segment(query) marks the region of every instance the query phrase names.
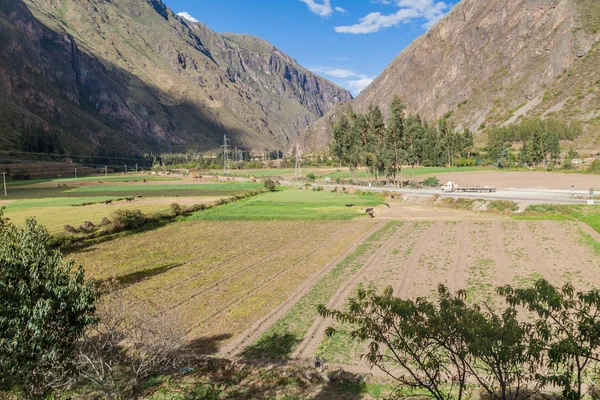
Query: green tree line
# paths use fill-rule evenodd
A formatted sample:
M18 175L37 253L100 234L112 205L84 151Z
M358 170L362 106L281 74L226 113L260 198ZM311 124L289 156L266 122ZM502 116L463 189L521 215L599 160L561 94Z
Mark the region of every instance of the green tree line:
M555 120L528 119L519 123L503 127L493 127L488 134L488 158L492 164L502 167L517 163L532 166L537 166L541 164L556 163L560 161L562 152L561 141L574 141L582 132L580 124L565 124ZM511 150L513 143L523 143L517 155L512 154Z
M395 96L390 106L389 116L386 122L378 106L370 105L366 114L355 113L349 105L347 111L333 127L333 138L330 144L330 153L337 162L349 168L355 177L360 168L364 168L376 181L381 178L402 185L403 166L410 166L413 171L415 166L441 166L474 165L475 161L465 161L472 156L474 144L473 135L468 129L458 132L449 120L442 118L433 125L424 120L418 115L407 113L405 105L398 96Z

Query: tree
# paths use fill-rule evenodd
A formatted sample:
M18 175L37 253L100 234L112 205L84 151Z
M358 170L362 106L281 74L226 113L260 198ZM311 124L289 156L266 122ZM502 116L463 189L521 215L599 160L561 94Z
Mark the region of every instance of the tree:
M73 262L66 262L59 251L51 249L49 242L51 238L46 229L31 220L27 220L25 228L18 227L7 221L0 212L0 372L5 384L21 390L26 398L41 398L54 389L67 383L69 378L75 375L72 362L76 343L88 327L96 321L94 316L96 293L93 282L84 280L84 273L81 267L75 269Z
M562 387L564 399L581 399L585 393L583 391L584 380L592 362L600 361L600 290L596 289L586 292L576 292L573 286L567 283L560 290L543 279L537 281L532 288L522 289L514 289L509 286L498 288L498 293L504 297L511 306L521 306L536 314L538 318L535 323L535 332L537 346L545 355L545 367L536 374L543 385L550 384Z
M524 388L533 389L540 387L533 373L539 365L541 347L536 340L531 340L532 324L518 322L516 309L508 307L501 315L485 306L467 304L465 290L453 294L444 286L440 284L436 301L419 298L414 301L394 297L392 287L387 288L380 296L374 289L359 289L356 297L352 298L346 311L331 310L319 305L319 313L353 327L349 335L357 341L368 341L368 350L364 357L370 364L379 368L403 386L427 391L431 397L440 400L468 398L467 382L477 382L491 399L514 400L522 397ZM326 334L335 335L335 329L329 328Z
M398 173L402 174L402 166L407 157L405 138L406 131L404 114L405 106L397 95L394 95L390 108L390 115L385 133L385 139L383 145L386 151L389 161L386 163L393 174L395 183L397 179ZM400 186L402 187L403 183L401 177Z
M425 130L420 117L418 116L409 115L406 120L406 124L404 140L404 146L406 153L406 160L411 167L412 172L412 176L411 180L414 181L414 169L416 164L423 163L423 153Z

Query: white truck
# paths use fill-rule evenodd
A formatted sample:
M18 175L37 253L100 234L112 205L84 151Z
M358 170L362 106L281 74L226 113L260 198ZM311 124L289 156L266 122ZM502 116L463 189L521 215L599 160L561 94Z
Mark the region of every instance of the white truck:
M463 193L491 193L496 192L496 188L487 186L462 187L455 183L451 181L446 184L440 187L442 192Z

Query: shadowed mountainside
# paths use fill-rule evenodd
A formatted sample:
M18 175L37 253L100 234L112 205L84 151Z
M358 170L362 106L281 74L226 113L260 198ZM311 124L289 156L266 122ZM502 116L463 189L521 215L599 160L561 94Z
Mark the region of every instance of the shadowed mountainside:
M29 151L55 151L61 148L73 153L98 154L136 154L152 151L214 150L222 143L223 134L228 134L236 144L259 149L278 147L287 150L305 128L328 111L335 103L351 100L349 93L298 65L296 61L265 41L247 35L217 34L203 24L189 22L176 15L159 0L25 0L3 0L0 4L0 95L0 149L23 149Z

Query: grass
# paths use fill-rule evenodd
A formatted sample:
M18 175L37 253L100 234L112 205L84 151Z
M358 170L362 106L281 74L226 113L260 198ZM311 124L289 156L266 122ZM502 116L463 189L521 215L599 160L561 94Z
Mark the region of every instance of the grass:
M10 203L5 206L5 212L11 212L20 211L35 208L54 207L52 208L61 207L77 206L88 203L100 203L107 200L115 200L117 197L55 197L53 198L41 198L20 200Z
M371 207L383 204L383 197L375 194L349 194L345 193L288 189L282 191L269 193L214 209L194 214L187 220L347 220L366 215L364 211L364 207ZM345 204L353 204L353 207L346 207Z
M172 197L207 196L222 197L251 190L262 189L264 186L260 183L225 183L203 184L150 184L139 183L127 185L103 185L99 184L91 186L61 188L57 187L28 187L18 186L9 189L7 200L32 199L43 199L61 197L103 197L107 198L135 196L141 194L146 197Z
M513 218L521 220L557 220L561 221L570 220L578 220L587 224L595 230L600 233L600 205L532 205L527 208L523 214L517 216L513 216Z
M255 183L250 182L246 183L237 183L193 184L164 184L142 185L136 185L130 189L122 185L114 186L88 186L70 190L75 193L105 193L129 191L132 190L136 192L177 191L198 191L210 193L219 193L219 195L226 192L229 193L260 189L264 187L262 183Z
M326 304L342 285L355 273L362 268L366 259L381 246L370 240L360 245L340 263L327 274L305 295L300 299L286 315L279 320L254 343L244 351L244 356L251 358L282 359L289 357L295 348L303 339L314 321L318 316L317 308L318 304ZM390 229L390 225L383 226L380 230L386 230L387 234L391 236L402 224L394 224L395 229Z
M146 180L151 182L158 181L178 181L183 179L179 177L169 176L139 175L135 175L114 175L106 176L102 175L81 177L77 178L48 178L44 179L22 180L11 181L7 182L8 187L28 186L32 185L48 183L55 183L59 184L75 182L103 181L104 182L129 182L135 179L140 180L146 179Z

